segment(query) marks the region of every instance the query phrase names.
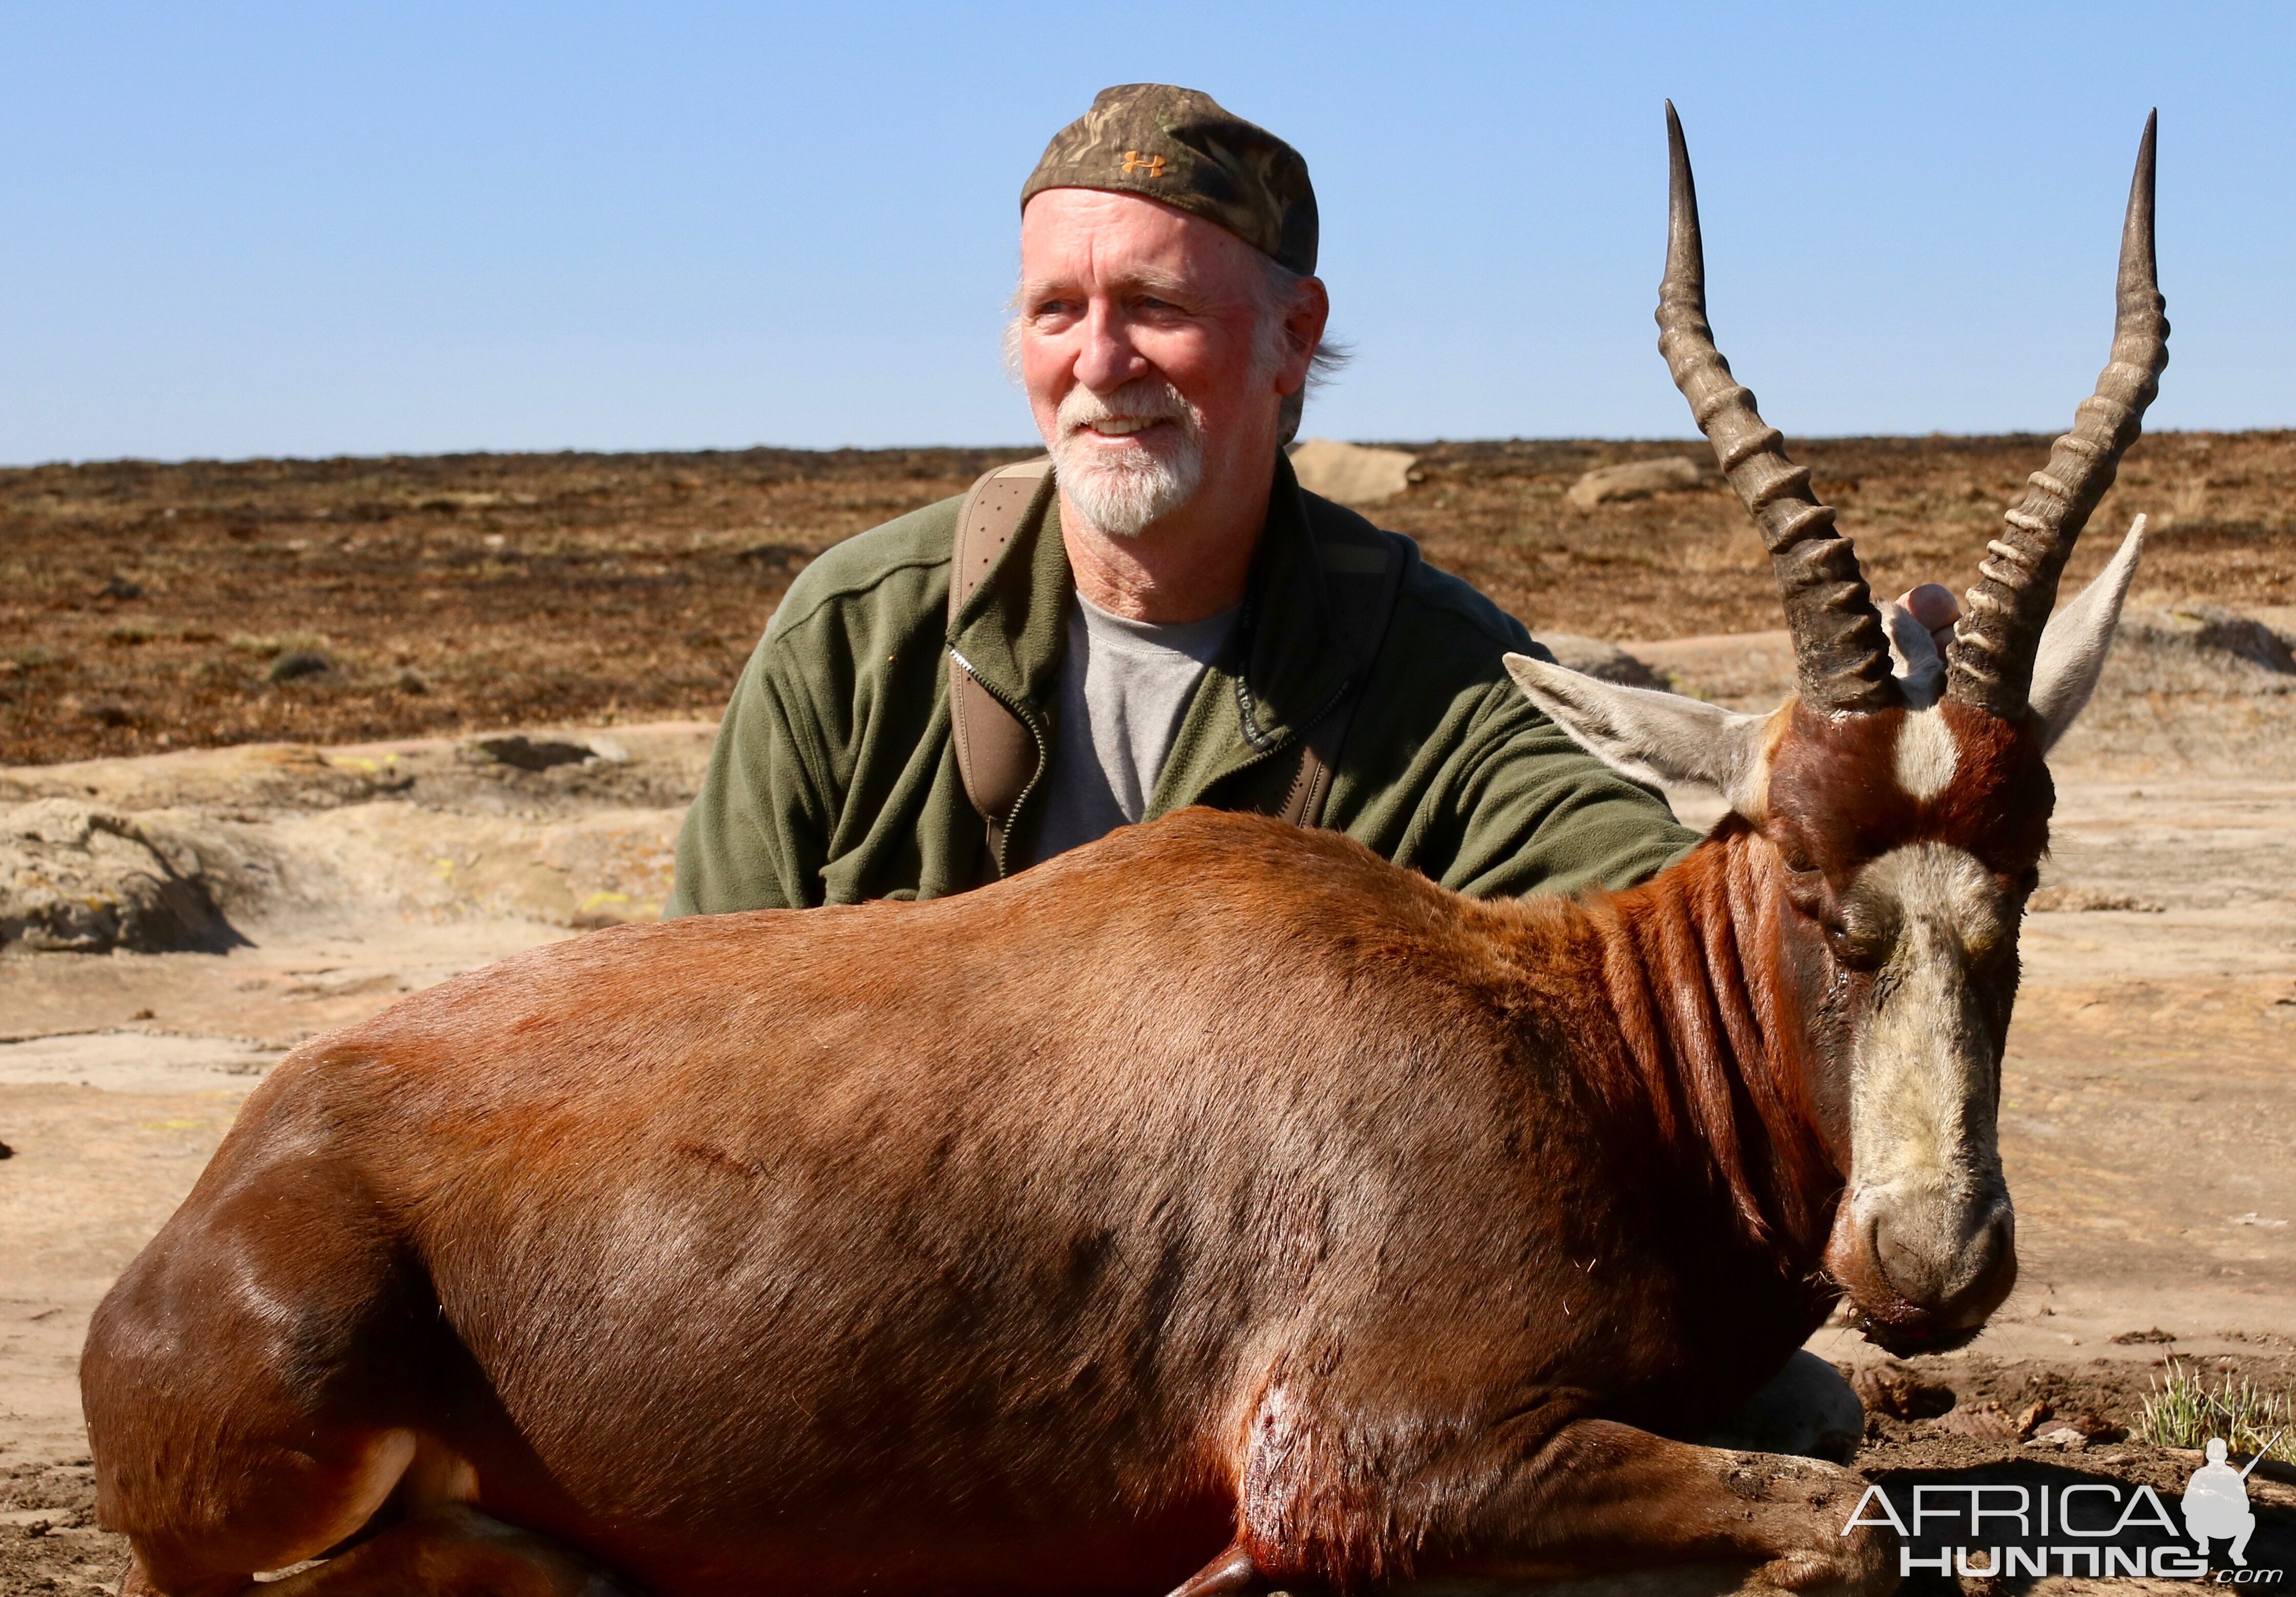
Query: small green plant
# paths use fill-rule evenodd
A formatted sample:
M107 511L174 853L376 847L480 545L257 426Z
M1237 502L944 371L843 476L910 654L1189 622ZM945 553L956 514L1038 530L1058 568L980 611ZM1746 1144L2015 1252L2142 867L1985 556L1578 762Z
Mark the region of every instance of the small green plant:
M2153 1379L2133 1433L2137 1441L2161 1446L2201 1450L2210 1437L2222 1437L2234 1453L2253 1454L2269 1446L2267 1456L2296 1464L2296 1404L2287 1394L2265 1391L2247 1377L2227 1378L2215 1386L2172 1356L2163 1376Z

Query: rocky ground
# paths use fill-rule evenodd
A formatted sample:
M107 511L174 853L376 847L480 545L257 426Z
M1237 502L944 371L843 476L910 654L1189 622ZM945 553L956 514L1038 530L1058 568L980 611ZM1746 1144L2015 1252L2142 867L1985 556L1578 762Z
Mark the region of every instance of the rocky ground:
M483 480L450 463L365 463L375 518L324 529L264 517L299 491L298 467L129 467L0 473L0 560L14 561L0 776L0 1597L115 1582L120 1544L95 1527L74 1370L91 1309L112 1277L185 1193L247 1092L287 1046L435 981L533 943L660 912L676 823L708 751L706 720L639 720L660 683L632 663L689 647L666 629L673 600L707 607L725 638L752 634L788 572L740 564L709 487L679 488L677 462L732 457L659 457L644 471L599 469L592 523L526 521L518 483L580 480L595 462L502 462ZM2097 705L2060 752L2056 847L2023 937L2028 973L2005 1066L2002 1144L2020 1214L2021 1287L1974 1349L1916 1363L1964 1419L1874 1412L1857 1466L1877 1481L2144 1482L2172 1496L2196 1461L2123 1436L2171 1352L2207 1376L2296 1391L2296 613L2286 608L2291 533L2257 487L2296 468L2296 439L2150 440L2173 528L2156 546ZM1519 609L1628 643L1626 665L1685 691L1746 707L1775 702L1790 667L1759 569L1683 564L1730 545L1707 487L1577 510L1562 496L1597 446L1456 446L1423 452L1406 495L1376 514L1422 532L1439 560L1472 568ZM1982 539L1973 509L2031 440L1971 443L1965 469L1982 494L1921 498L1890 463L1956 458L1957 441L1841 445L1841 497L1874 507L1910 579ZM801 460L771 492L816 496L798 549L961 485L975 457L923 452L899 482ZM270 683L227 626L277 640L321 596L348 619L308 627L332 665ZM2296 1488L2275 1468L2251 1482L2264 1520L2251 1560L2296 1564ZM1438 521L1506 505L1517 528L1571 528L1565 553L1542 552L1544 532L1445 551ZM2013 1422L2038 1402L2102 1422L2079 1449L2031 1445ZM632 576L630 504L657 504L660 574ZM692 707L716 703L740 649L693 649ZM1854 1370L1877 1358L1850 1330L1824 1329L1811 1347ZM224 515L167 535L199 503L254 506L244 538ZM362 641L360 615L400 628L414 663ZM348 547L378 528L400 542L395 565ZM491 638L491 675L439 663ZM83 712L129 691L145 695L126 721ZM227 746L156 750L167 725ZM499 536L528 558L448 556ZM619 704L549 694L620 682ZM1669 548L1680 569L1623 559L1635 547ZM634 606L601 622L587 607L619 595ZM90 598L115 573L141 597ZM515 709L563 709L503 733ZM415 481L435 504L384 497ZM594 556L624 576L577 580ZM670 545L707 533L685 566Z

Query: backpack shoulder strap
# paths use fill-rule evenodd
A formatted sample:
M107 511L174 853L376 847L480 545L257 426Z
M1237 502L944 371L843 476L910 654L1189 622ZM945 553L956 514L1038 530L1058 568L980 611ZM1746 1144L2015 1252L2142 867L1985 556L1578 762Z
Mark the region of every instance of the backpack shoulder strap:
M1001 871L1004 836L1019 800L1035 770L1034 742L1024 722L983 686L952 644L948 658L952 734L960 777L968 798L986 825L989 849ZM1048 456L994 469L975 481L958 514L953 549L947 610L948 631L953 638L957 617L985 580L1025 521L1052 468Z
M1302 495L1336 622L1357 652L1358 665L1341 697L1302 736L1300 761L1278 818L1305 828L1320 826L1332 783L1357 706L1364 696L1391 618L1410 553L1410 540L1402 535L1382 531L1360 515L1336 504Z

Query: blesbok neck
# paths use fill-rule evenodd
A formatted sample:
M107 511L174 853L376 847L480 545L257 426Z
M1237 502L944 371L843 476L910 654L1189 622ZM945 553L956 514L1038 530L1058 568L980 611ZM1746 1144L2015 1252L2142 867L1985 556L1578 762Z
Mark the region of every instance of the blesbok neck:
M1819 1127L1809 1040L1787 958L1783 868L1771 846L1734 819L1688 855L1635 890L1587 900L1577 907L1600 951L1603 988L1614 1017L1627 1079L1604 1084L1620 1115L1643 1120L1655 1152L1690 1181L1710 1188L1731 1206L1744 1239L1814 1263L1820 1253L1844 1179Z

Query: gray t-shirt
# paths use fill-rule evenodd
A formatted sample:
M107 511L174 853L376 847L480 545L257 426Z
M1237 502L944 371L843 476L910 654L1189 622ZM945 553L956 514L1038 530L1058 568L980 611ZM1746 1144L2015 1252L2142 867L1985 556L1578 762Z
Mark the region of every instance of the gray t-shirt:
M1034 857L1039 862L1143 819L1160 770L1201 679L1233 630L1241 605L1194 623L1152 624L1119 618L1072 594L1066 619L1067 638L1059 686L1059 724Z

